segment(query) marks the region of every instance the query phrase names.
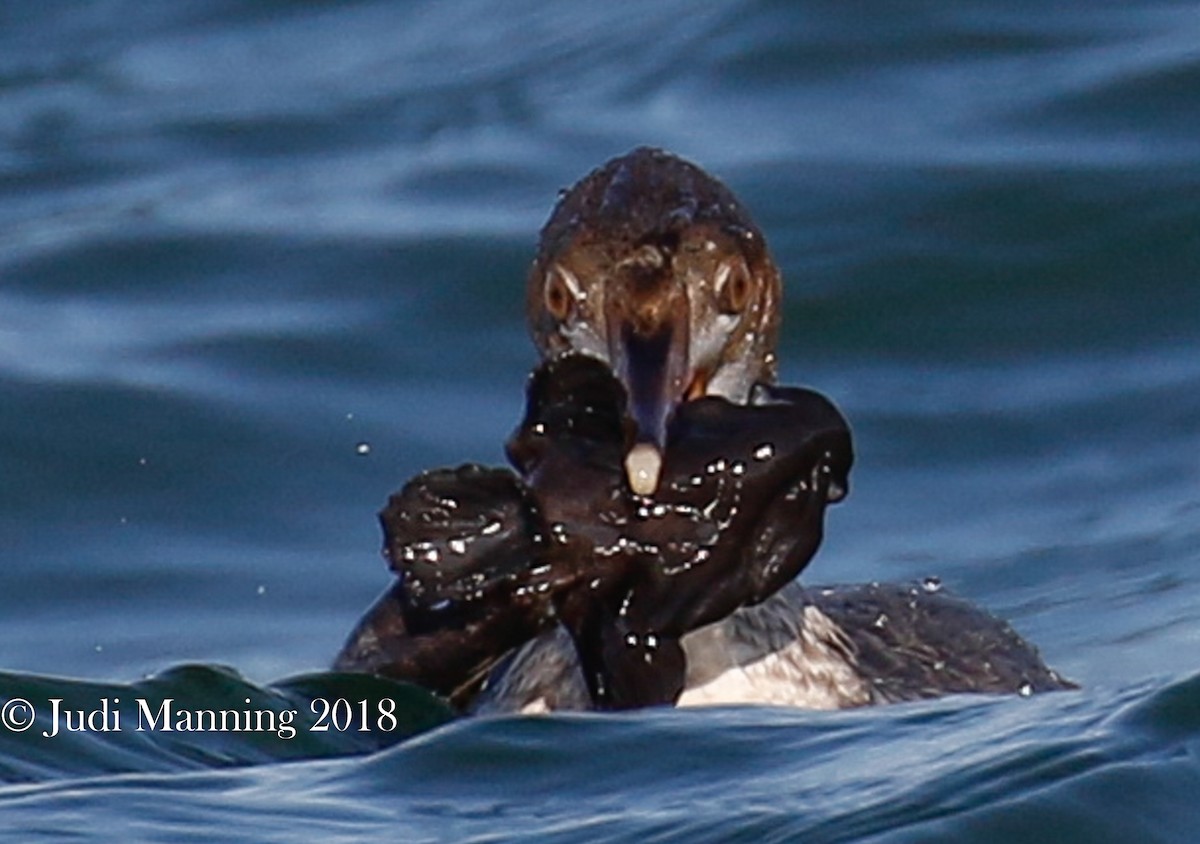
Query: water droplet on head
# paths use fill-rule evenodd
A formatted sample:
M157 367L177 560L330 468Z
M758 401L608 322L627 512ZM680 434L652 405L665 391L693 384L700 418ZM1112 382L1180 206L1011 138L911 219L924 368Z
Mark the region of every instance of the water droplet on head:
M765 461L771 459L774 455L774 446L770 443L763 443L756 448L753 453L754 460Z
M1033 694L1033 689L1030 683L1026 682L1027 683L1022 684L1018 690L1018 694L1022 697L1029 697Z
M940 578L934 576L930 576L923 579L921 584L923 589L926 593L935 593L941 591L942 585Z

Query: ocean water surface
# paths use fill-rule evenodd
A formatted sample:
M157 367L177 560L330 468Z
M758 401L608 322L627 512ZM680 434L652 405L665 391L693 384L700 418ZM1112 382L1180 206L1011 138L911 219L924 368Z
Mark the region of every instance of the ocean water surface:
M1200 814L1200 297L1200 8L1185 2L1094 3L1076 8L990 1L863 8L833 3L384 3L82 2L66 5L17 0L0 8L0 697L11 720L0 726L0 819L16 839L250 840L571 841L1195 841ZM523 327L523 276L557 192L596 165L641 143L668 147L719 175L755 214L785 275L782 378L829 394L852 421L858 454L850 499L830 512L826 543L804 576L810 584L940 577L947 587L1010 620L1081 691L1023 698L960 698L838 714L758 708L457 720L432 696L386 681L330 673L327 666L360 614L388 582L374 513L418 470L470 461L500 464L534 354ZM179 708L250 708L274 719L246 733L136 730L170 699ZM103 713L92 730L48 736L55 708ZM338 728L322 701L360 701Z

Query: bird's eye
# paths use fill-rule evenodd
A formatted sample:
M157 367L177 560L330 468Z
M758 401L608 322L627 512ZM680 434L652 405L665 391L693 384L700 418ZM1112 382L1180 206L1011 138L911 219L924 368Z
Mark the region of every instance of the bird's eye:
M559 322L565 322L571 315L574 307L575 297L564 271L553 267L547 274L544 292L545 306L550 315Z
M728 314L741 314L749 304L753 290L753 281L746 266L740 261L722 264L717 273L716 282L716 290L718 306L721 312Z

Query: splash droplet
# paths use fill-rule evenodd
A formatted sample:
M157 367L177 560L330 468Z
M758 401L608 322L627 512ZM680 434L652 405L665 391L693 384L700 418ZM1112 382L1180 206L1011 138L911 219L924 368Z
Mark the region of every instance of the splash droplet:
M371 445L367 442L363 441L356 444L355 448L355 452L357 455L364 456L369 454L371 450Z

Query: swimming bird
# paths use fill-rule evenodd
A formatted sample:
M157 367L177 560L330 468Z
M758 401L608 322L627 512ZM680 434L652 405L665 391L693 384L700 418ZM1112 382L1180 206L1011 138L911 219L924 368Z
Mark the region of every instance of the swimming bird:
M544 227L527 283L526 308L531 337L544 360L570 354L590 355L605 364L625 388L637 433L625 464L630 486L640 495L654 497L671 420L683 404L710 395L745 405L757 385L775 382L783 281L760 230L728 187L694 164L659 149L638 148L595 169L562 195ZM933 580L917 584L844 586L806 589L793 582L766 599L682 637L687 676L677 705L756 703L838 708L964 692L1021 693L1074 687L1044 664L1036 651L1001 620L948 594ZM541 634L491 674L474 706L479 711L527 711L588 707L592 704L570 636L561 627Z
M477 712L735 703L762 703L839 708L965 692L1026 692L1071 688L1005 623L942 590L939 582L804 588L792 580L818 549L824 506L844 498L852 456L849 430L837 409L816 392L774 386L782 281L760 231L728 188L696 166L661 150L642 148L606 163L564 193L544 228L527 284L528 324L543 361L529 380L527 415L507 445L516 471L471 466L424 473L408 483L381 514L386 556L398 578L361 619L334 663L337 669L373 672L420 683Z

